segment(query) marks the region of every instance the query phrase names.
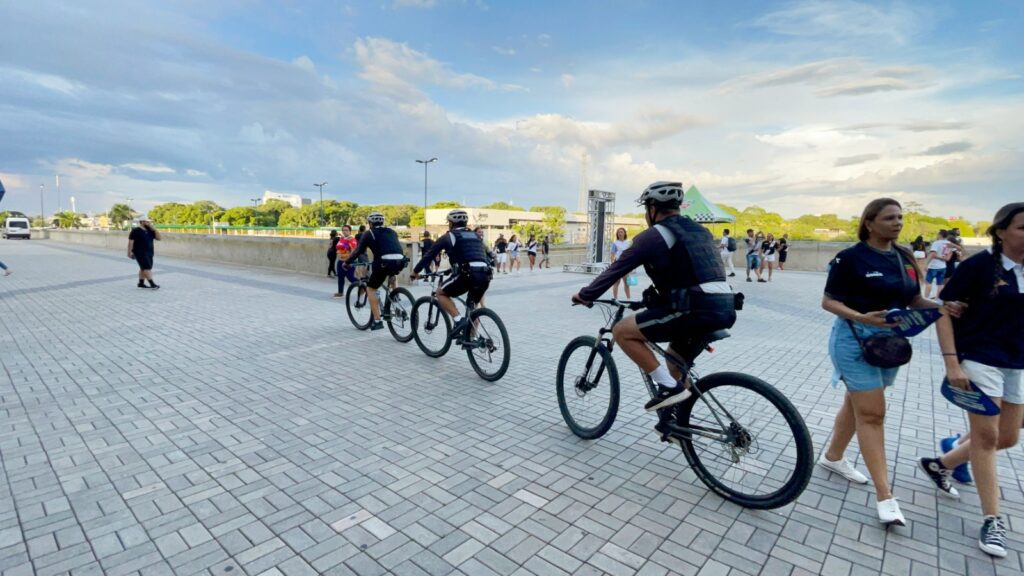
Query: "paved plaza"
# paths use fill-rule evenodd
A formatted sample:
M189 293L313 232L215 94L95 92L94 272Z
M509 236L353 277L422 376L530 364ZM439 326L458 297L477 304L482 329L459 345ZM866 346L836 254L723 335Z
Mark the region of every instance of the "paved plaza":
M876 522L873 492L818 470L798 502L775 511L748 511L711 494L689 469L679 449L657 441L639 375L621 352L616 352L624 395L612 432L597 441L579 441L564 425L556 403L554 377L561 349L573 336L597 332L601 313L569 305L569 296L590 277L553 270L498 277L487 299L509 328L514 353L508 374L496 384L478 380L461 351L430 360L413 343L399 344L386 332L359 332L352 327L327 278L156 257L157 292L135 288L135 265L122 254L32 240L0 243L1 257L15 273L0 280L0 456L0 569L5 574L268 574L663 575L816 574L969 575L1022 574L1024 499L1017 473L1024 464L1019 447L999 457L1004 510L1010 517L1010 557L994 561L976 547L980 505L973 487L960 487L959 503L939 498L914 461L936 451L936 438L965 429L965 417L938 394L942 366L933 331L915 339L915 357L890 393L886 430L891 474L908 526L884 531ZM816 454L826 442L842 392L832 388L826 348L831 317L819 308L823 274L782 272L772 284L736 284L748 297L733 334L698 366L703 373L726 369L747 372L773 383L794 402L812 431ZM855 443L847 455L859 461Z

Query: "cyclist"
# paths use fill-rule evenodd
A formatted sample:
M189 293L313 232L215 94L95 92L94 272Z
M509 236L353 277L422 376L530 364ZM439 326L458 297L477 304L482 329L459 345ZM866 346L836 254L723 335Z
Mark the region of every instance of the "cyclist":
M731 327L735 321L735 296L726 280L724 267L714 237L704 228L678 212L684 194L681 183L660 181L651 184L643 192L638 201L644 208L648 229L636 236L631 247L623 251L611 265L589 285L573 296L573 302L588 305L638 266L643 265L654 285L643 293L646 309L617 323L613 330L613 336L625 354L657 383L657 395L644 406L647 411L655 411L684 401L692 394L682 379L686 377L673 365L666 367L646 345L646 341L669 342L668 353L679 359L688 338Z
M427 267L442 250L446 252L452 267L452 276L441 284L435 292L439 305L452 317L454 323L450 337L454 340L468 324L468 319L461 316L452 299L468 292L468 300L472 303L480 303L489 285L492 275L485 246L479 235L467 228L468 215L464 210L456 209L448 213L449 233L439 237L432 247L414 267L411 278L416 279L420 271Z
M380 212L373 212L367 218L369 227L363 234L359 240L356 250L346 258L345 263L346 268L357 262L365 253L367 249L373 252L374 257L367 285L369 289L367 292L368 300L371 306L372 319L371 330L379 330L383 328L376 291L382 286L385 280L396 275L404 269L408 261L403 252L401 244L396 233L391 229L384 226L385 217Z

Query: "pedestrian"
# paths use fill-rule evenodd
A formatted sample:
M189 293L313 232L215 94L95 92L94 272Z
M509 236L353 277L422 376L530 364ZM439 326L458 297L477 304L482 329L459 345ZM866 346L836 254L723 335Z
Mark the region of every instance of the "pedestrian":
M768 272L767 282L771 282L776 260L777 262L779 245L772 233L768 233L766 237L761 242L762 263L761 261L761 273L767 266ZM759 279L759 282L763 282L763 279Z
M329 237L329 244L327 252L328 266L327 276L330 277L334 275L336 271L336 266L337 256L336 245L338 237L338 233L337 230L331 230Z
M533 272L537 256L538 244L535 238L535 235L531 234L529 237L526 245L530 268L530 272Z
M939 230L935 239L929 248L926 263L926 281L924 297L929 299L931 295L932 283L935 282L936 287L941 287L944 283L946 271L946 263L949 259L951 250L948 240L948 232L945 230Z
M728 276L732 277L736 276L732 255L737 249L735 238L730 237L730 229L724 229L722 237L719 242L720 254L725 268L728 272Z
M424 230L420 246L421 254L426 254L430 249L434 243L428 230ZM432 266L433 262L428 262L423 271L428 274L432 272Z
M1000 511L996 453L1017 445L1024 414L1024 333L1021 328L1024 317L1024 201L1003 206L996 214L987 232L992 242L989 248L972 256L961 263L940 294L945 301L965 304L959 317L953 319L945 315L937 321L936 328L946 374L951 386L966 390L973 384L1000 408L999 414L990 416L968 412L970 431L967 438L954 447L955 442L945 442L951 450L939 458L923 458L918 462L943 495L956 498L958 493L948 480L955 470L970 461L981 505L982 517L978 545L986 553L996 557L1006 557L1006 522Z
M760 231L758 231L754 239L754 243L757 251L758 259L758 266L756 272L758 278L756 282L763 283L767 282L763 277L763 273L765 261L765 243L766 237L764 233Z
M788 233L784 233L782 237L779 240L779 246L778 253L779 257L778 264L778 270L783 271L787 259L789 246Z
M616 238L613 242L610 249L611 257L611 264L620 258L623 253L631 247L632 243L628 238L627 231L621 227L616 230ZM625 294L627 299L631 298L630 287L626 278L621 278L612 285L612 292L614 300L618 298L618 288L621 283L624 287Z
M354 261L355 275L356 278L361 279L366 276L370 261L368 256L365 251ZM361 224L358 229L356 236L357 248L358 250L358 243L368 228L365 224Z
M12 272L4 262L0 261L0 269L4 270L4 276L8 276L12 274Z
M746 231L747 236L744 241L746 248L746 282L752 282L751 275L751 271L755 271L759 281L761 281L760 262L760 246L752 228Z
M351 283L356 283L355 268L345 268L344 263L352 252L356 250L358 242L352 235L352 227L346 224L342 228L342 235L337 239L336 246L336 263L337 291L334 295L334 298L344 298L344 286L346 278Z
M962 241L958 228L954 228L950 230L947 240L950 248L949 259L946 263L946 272L942 286L946 285L951 278L961 258L962 250Z
M146 216L140 216L139 225L130 232L128 240L128 257L136 260L139 267L138 282L137 286L142 289L147 287L144 282L148 282L150 289L160 289L159 285L155 284L152 273L155 249L154 242L161 240L161 235Z
M920 269L926 269L926 263L928 243L924 240L923 235L919 235L916 239L911 242L911 249L914 257Z
M514 265L517 274L521 266L519 252L521 245L517 235L513 234L510 238L508 244L509 263L508 266L510 272Z
M898 345L903 344L891 329L893 325L886 322L887 310L909 308L937 308L939 304L921 297L918 283L919 273L911 253L896 243L903 225L902 206L894 199L882 198L870 202L863 211L858 229L859 243L838 253L830 266L821 307L835 315L828 347L834 370L832 382L835 387L841 380L846 388L842 405L835 418L831 442L818 461L819 465L855 483L866 484L869 480L845 459L844 453L855 433L875 490L877 513L881 524L906 524L889 484L884 435L884 421L886 409L884 389L894 383L899 367L884 368L867 362L861 342L876 335Z
M508 242L504 237L503 233L500 233L494 245L497 259L497 271L500 275L504 269L504 274L508 274L508 267L510 266L507 262L507 256Z

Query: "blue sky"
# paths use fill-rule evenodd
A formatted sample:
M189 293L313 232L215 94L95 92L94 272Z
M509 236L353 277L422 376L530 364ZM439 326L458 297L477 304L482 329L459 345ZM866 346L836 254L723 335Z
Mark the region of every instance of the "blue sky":
M631 199L651 180L678 179L697 185L713 199L738 206L758 204L789 216L810 212L856 214L867 200L884 194L924 203L932 213L986 219L1003 203L1021 198L1024 120L1024 2L993 2L488 2L480 0L386 0L371 2L178 1L160 2L8 2L0 48L0 173L8 192L2 208L38 212L40 182L50 208L56 205L53 174L60 173L64 207L72 194L80 211L98 211L131 197L141 210L166 201L214 200L226 206L243 205L266 190L314 195L313 181L328 181L324 196L366 203L422 201L422 171L413 159L438 156L430 174L431 197L480 204L496 200L575 207L581 179L581 158L586 155L586 183Z

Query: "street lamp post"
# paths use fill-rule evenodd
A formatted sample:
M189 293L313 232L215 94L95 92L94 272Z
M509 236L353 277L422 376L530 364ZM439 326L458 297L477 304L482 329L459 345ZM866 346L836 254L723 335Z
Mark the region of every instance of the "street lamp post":
M44 199L44 184L40 183L40 205L41 209L40 214L40 228L41 230L45 228L45 222Z
M424 168L424 231L427 232L427 222L426 218L427 214L427 180L428 182L427 170L428 164L438 161L437 160L436 156L428 160L421 160L417 159L416 162L423 164Z
M324 225L323 194L322 191L323 187L328 183L326 181L321 183L314 183L313 185L319 188L320 194L320 226L323 227Z
M257 198L251 198L253 199L249 199L253 202L254 208L253 223L254 227L256 225L258 220L257 219L258 205L259 199Z

